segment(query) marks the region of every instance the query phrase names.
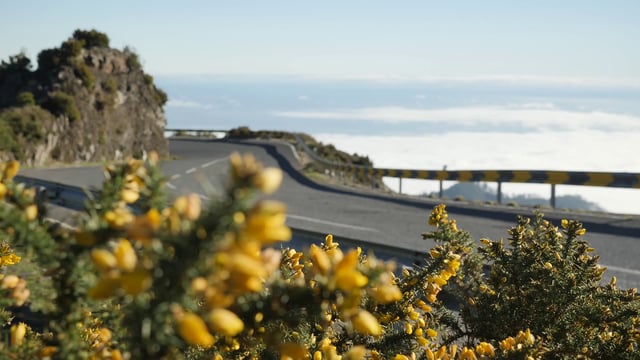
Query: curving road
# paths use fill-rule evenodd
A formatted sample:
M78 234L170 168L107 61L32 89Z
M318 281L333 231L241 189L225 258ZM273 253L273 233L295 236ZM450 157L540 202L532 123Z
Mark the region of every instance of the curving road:
M332 233L338 238L354 239L359 241L397 247L416 252L424 252L433 244L422 241L420 233L430 230L425 223L429 212L440 201L397 195L388 195L362 190L317 184L300 174L300 165L292 147L285 143L235 142L220 140L170 139L170 149L176 160L164 162L163 169L169 180L168 186L175 194L197 192L206 199L222 189L228 172L228 156L233 152L252 153L267 166L278 166L284 170L285 175L282 187L272 197L286 203L289 209L288 224L293 228L303 230L316 236L318 243L324 239L321 234ZM577 218L585 223L588 231L586 237L601 257L601 263L609 268L608 276L616 275L620 287L640 287L640 218L620 215L576 214ZM507 237L507 229L514 225L517 214L529 216L533 213L531 209L490 206L470 205L453 202L446 205L451 217L457 219L460 228L469 231L474 239L486 238L497 239ZM45 169L26 169L22 175L83 187L99 187L103 179L101 167L88 167ZM546 210L547 218L556 222L573 214Z

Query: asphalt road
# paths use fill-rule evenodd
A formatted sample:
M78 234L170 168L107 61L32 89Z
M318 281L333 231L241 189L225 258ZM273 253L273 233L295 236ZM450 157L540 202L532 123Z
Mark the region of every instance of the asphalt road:
M358 190L346 187L321 185L308 179L299 173L300 166L292 147L284 143L230 142L220 140L170 139L170 151L177 159L163 163L163 169L169 180L168 187L176 194L197 192L205 199L213 196L224 187L228 171L228 156L233 152L252 153L267 166L280 166L285 172L283 185L272 197L288 204L288 225L294 228L317 234L318 242L323 240L322 234L332 233L337 237L393 246L417 252L426 252L433 244L422 240L420 233L430 230L426 223L430 210L441 201L398 195L387 195L365 190ZM573 213L545 210L545 216L556 224L563 218L575 218L584 222L588 231L585 237L592 245L601 259L601 264L608 267L607 277L616 275L620 287L640 287L640 217L619 215ZM498 239L507 237L507 229L514 225L518 214L529 216L533 215L533 209L502 206L488 206L448 202L447 207L451 217L456 219L460 228L469 231L474 239L487 238ZM22 171L22 175L83 187L99 187L103 179L101 166L46 169L29 169Z

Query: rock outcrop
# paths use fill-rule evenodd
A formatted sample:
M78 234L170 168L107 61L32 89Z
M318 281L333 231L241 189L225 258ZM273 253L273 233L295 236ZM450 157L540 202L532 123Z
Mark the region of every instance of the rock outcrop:
M117 160L130 156L141 157L149 151L155 150L162 156L168 154L167 140L163 137L166 120L162 107L167 100L166 94L155 86L152 77L144 72L135 53L128 49L120 50L109 48L107 35L94 31L78 31L58 48L43 50L38 56L38 69L31 71L31 61L22 54L11 57L9 61L0 63L0 159L17 159L29 165L41 165L51 161L66 162L106 161Z

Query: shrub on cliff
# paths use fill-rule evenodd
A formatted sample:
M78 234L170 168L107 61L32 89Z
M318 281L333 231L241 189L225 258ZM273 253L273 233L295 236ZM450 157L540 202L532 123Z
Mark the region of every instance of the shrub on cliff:
M96 47L103 47L108 48L110 41L108 36L104 33L98 31L94 29L90 30L86 30L76 29L73 34L73 39L83 42L83 47L87 48Z
M7 267L2 276L0 307L38 305L46 324L40 333L0 312L10 327L0 348L0 355L22 358L176 359L514 359L637 358L640 329L640 301L635 293L617 290L614 283L602 286L597 283L602 272L581 238L585 231L578 222L563 221L561 231L538 216L532 224L522 219L511 232L513 249L506 250L500 242L484 241L485 245L478 251L467 232L461 231L442 205L434 207L427 221L435 230L422 236L435 242L421 265L400 269L358 249L341 249L330 235L304 252L285 247L290 235L283 204L263 199L263 195L275 191L283 177L278 169L264 168L250 156L231 155L229 187L222 196L203 206L198 195L181 196L168 204L156 156L152 153L147 164L135 159L105 168L106 179L98 197L90 200L77 229L70 231L45 223L44 209L36 200L35 192L12 181L19 168L16 162L0 163L0 267ZM577 323L544 319L545 309L568 305L575 293L584 305L573 318ZM464 315L458 319L438 298L443 289L460 299ZM26 260L37 263L42 270L14 274ZM37 298L28 290L48 286L50 298ZM493 260L488 278L482 268L484 258Z
M56 91L49 95L48 99L41 106L46 109L56 116L65 116L72 122L80 119L80 113L75 101L74 97L70 95L60 91Z
M29 92L22 92L17 95L16 100L16 105L19 106L25 106L34 105L36 104L35 99L33 93Z

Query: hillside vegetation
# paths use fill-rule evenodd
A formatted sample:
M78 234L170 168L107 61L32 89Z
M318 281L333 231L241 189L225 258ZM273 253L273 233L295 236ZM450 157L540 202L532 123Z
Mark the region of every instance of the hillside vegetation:
M95 30L76 30L70 38L61 43L59 47L42 50L37 56L37 68L23 52L0 62L0 159L9 160L15 159L30 165L41 165L50 162L104 161L142 155L154 149L162 155L167 155L167 144L162 132L166 124L163 108L168 96L154 85L153 78L144 72L137 54L128 48L121 50L110 48L108 36Z

